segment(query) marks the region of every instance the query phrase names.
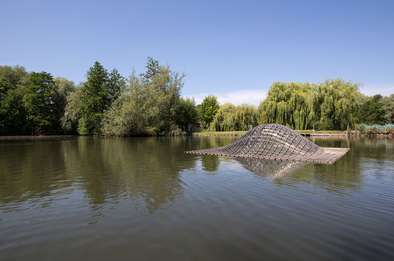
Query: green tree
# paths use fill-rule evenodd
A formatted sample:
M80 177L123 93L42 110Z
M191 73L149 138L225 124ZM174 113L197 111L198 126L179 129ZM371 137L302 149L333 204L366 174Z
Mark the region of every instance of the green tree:
M122 95L114 102L109 110L105 113L103 121L102 132L104 135L117 136L136 136L145 135L148 133L148 129L154 121L154 119L159 112L154 99L152 99L152 94L150 89L145 88L144 82L133 74L130 78L130 90Z
M67 95L67 99L63 117L61 118L62 128L67 132L74 133L77 131L78 127L79 120L81 117L81 92L82 94L81 88L79 88Z
M0 66L0 134L12 134L23 133L27 132L26 115L25 108L22 101L23 96L23 92L22 88L23 84L28 76L28 74L24 68L18 66L14 67L8 66Z
M358 119L358 112L361 99L361 95L358 90L357 85L341 80L330 80L320 84L300 83L274 83L271 88L266 99L259 105L260 123L277 123L289 126L295 129L313 129L311 128L331 130L334 129L343 130L349 127L354 127Z
M109 74L108 84L107 89L108 87L108 91L106 103L106 107L109 107L121 94L126 88L126 81L124 77L115 69L113 69Z
M56 86L56 95L55 99L57 118L60 119L61 123L61 127L63 127L63 123L64 119L65 111L67 104L67 99L75 90L75 86L73 82L64 78L59 77L54 79Z
M183 75L172 72L169 67L161 66L158 61L148 57L147 70L143 75L141 80L145 87L144 88L147 92L151 94L151 99L155 100L156 105L158 112L154 118L153 118L155 122L152 125L158 135L167 135L176 130L176 106L180 97L180 91L183 86Z
M235 106L227 103L221 106L216 114L212 123L211 124L210 129L217 131L243 131L251 129L253 127L257 126L258 122L258 114L257 110L254 106L246 105Z
M147 63L146 66L146 70L142 75L141 73L141 77L144 82L148 82L152 80L155 76L156 75L161 72L163 68L162 67L159 63L159 61L151 57L148 57Z
M289 126L296 129L307 129L313 127L313 99L316 86L308 83L284 83L278 82L273 84L269 91L267 98L259 105L260 119L260 123L277 123Z
M112 105L109 110L105 113L102 128L102 133L106 135L118 135L123 136L138 135L142 135L155 133L157 135L168 135L177 130L177 112L180 96L180 89L183 87L182 76L173 72L167 67L160 66L158 62L152 62L152 60L148 60L148 64L150 63L159 68L158 70L147 67L147 72L137 77L133 74L130 78L129 87ZM150 72L156 70L155 74Z
M357 113L358 113L362 97L357 85L352 83L341 80L329 80L319 85L317 91L316 95L314 98L314 102L316 125L319 129L328 129L343 130L349 128L353 128L358 121Z
M213 120L216 114L220 107L216 97L214 96L207 96L207 98L206 96L201 104L200 103L199 110L200 117L202 124L203 128L205 129L209 128L209 127Z
M364 103L361 104L359 111L359 118L362 123L373 125L371 124L382 124L386 123L385 112L385 107L384 109L385 104L383 102L383 97L380 95L374 95L376 96L368 97L366 98Z
M108 83L109 79L107 70L98 62L95 62L93 66L89 70L87 74L87 81L83 85L81 91L81 117L79 120L78 129L78 133L84 135L97 133L99 130L103 113L108 107L108 103L107 101L109 96Z
M196 106L194 100L188 99L180 98L176 107L176 123L182 130L188 132L186 133L191 133L193 129L198 123L198 114Z
M394 94L390 94L392 95L383 98L384 109L385 113L385 119L387 123L389 123L393 124L394 122Z
M39 133L46 133L54 130L58 130L60 124L57 112L56 98L57 94L56 89L56 85L53 78L49 73L43 72L39 73L33 72L29 76L24 86L23 105L25 107L27 124L32 133L36 134Z

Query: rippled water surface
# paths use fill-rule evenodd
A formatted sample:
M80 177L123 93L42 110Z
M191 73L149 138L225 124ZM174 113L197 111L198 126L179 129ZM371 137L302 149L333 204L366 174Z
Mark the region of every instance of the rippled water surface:
M290 164L283 162L260 162L185 155L184 150L223 145L232 141L227 138L81 138L0 141L0 260L290 260L394 260L394 141L381 139L341 140L316 140L320 145L351 147L351 151L335 164L331 166Z

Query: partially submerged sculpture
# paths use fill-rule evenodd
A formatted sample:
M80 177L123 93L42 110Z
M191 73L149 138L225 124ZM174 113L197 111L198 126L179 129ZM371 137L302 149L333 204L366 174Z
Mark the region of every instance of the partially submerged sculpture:
M242 166L255 174L259 176L267 176L271 177L275 179L281 178L290 174L305 166L308 163L297 161L289 161L267 160L258 160L251 158L235 158Z
M243 137L231 144L223 147L190 151L186 151L187 154L207 155L213 155L240 158L249 158L271 160L278 160L299 161L326 164L331 164L347 153L349 148L332 148L320 147L291 129L285 126L277 124L266 124L257 126L246 133Z

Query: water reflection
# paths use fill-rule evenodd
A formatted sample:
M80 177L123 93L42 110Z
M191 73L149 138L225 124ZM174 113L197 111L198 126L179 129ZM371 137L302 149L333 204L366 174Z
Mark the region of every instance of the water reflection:
M59 142L35 142L17 143L2 143L0 147L0 201L5 203L15 201L22 201L30 198L48 196L52 190L58 190L71 184L69 173L63 171L66 166L63 147L63 143Z
M207 172L211 174L215 174L217 171L219 167L220 161L219 157L218 157L214 155L208 155L201 158L202 165L202 169Z
M232 142L234 138L107 138L80 137L75 139L39 141L8 141L0 143L0 203L21 202L37 198L50 197L57 193L68 193L67 188L79 190L83 190L83 194L92 207L123 198L130 198L136 201L141 199L146 208L151 211L164 206L183 194L184 188L182 173L186 170L203 171L208 174L222 173L221 159L215 156L201 157L185 155L184 150L221 146ZM281 161L259 161L248 159L238 159L239 163L246 169L264 177L269 176L275 178L275 184L288 184L307 183L322 187L332 191L340 191L346 189L358 190L362 186L363 178L362 172L369 168L394 170L394 144L392 140L363 139L359 140L313 140L322 146L352 147L348 154L333 165L305 165L300 163ZM50 200L46 204L52 204Z
M240 158L236 160L241 163L245 168L260 176L271 176L276 179L283 177L290 174L299 169L305 166L306 164L302 162L288 161L261 160L251 159L250 158L240 159Z
M266 162L186 155L183 151L205 147L221 146L230 143L233 139L209 138L142 138L130 139L82 137L66 140L0 142L0 255L2 260L78 260L86 258L97 260L117 259L156 260L259 260L263 256L270 260L288 260L290 252L296 260L359 260L366 257L372 260L392 260L394 234L392 230L394 189L394 140L315 140L321 146L351 146L350 152L333 165L313 165L299 166L277 161Z
M93 206L107 201L122 197L141 198L148 209L155 209L173 200L182 190L179 179L179 173L184 169L192 168L196 161L183 159L183 152L188 143L181 139L116 139L88 138L82 137L74 140L36 143L17 142L13 143L1 144L0 161L0 202L6 203L47 196L63 187L72 186L76 188L82 187L85 191L85 195Z

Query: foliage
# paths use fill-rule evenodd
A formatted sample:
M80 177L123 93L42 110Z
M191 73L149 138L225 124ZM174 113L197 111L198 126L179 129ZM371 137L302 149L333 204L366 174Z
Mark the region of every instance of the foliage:
M64 129L64 123L65 109L67 105L68 97L70 97L73 92L75 92L75 86L73 82L64 78L58 77L59 78L55 78L56 90L55 105L56 103L56 116L58 120L59 122L60 120L60 127Z
M130 77L129 88L118 100L114 102L110 109L105 113L102 128L102 133L106 135L117 135L121 136L138 135L143 135L153 131L157 135L169 135L174 132L178 132L178 125L182 128L194 123L195 119L192 112L185 112L184 109L194 109L188 103L180 99L180 91L183 85L182 76L173 72L167 67L162 66L156 61L150 58L147 65L147 71L139 77L133 75Z
M23 96L23 92L22 88L23 84L28 76L28 74L23 67L0 66L0 134L6 134L25 133L27 132L26 115L25 108L22 102Z
M331 80L323 83L318 86L318 91L316 97L314 98L314 102L316 125L315 125L317 129L338 130L343 130L349 128L353 128L358 121L357 114L360 105L361 95L356 84L350 82L346 82L342 80Z
M385 113L385 118L386 122L393 124L394 124L394 94L391 95L383 98L384 109Z
M145 87L151 95L149 98L155 101L155 106L158 112L153 118L152 122L152 126L155 130L158 135L166 135L177 128L176 125L176 107L178 103L180 96L180 91L183 86L183 76L176 73L172 73L168 67L160 67L159 73L154 74L149 80L148 82L144 82Z
M324 129L329 130L333 129L342 130L353 126L357 121L357 114L361 98L361 95L358 90L356 85L351 83L340 80L331 80L320 84L298 83L274 83L271 88L265 101L262 102L259 107L260 117L260 123L277 123L285 125L295 129Z
M259 106L260 116L260 123L277 123L289 126L296 129L307 129L313 127L313 118L314 94L316 86L311 84L293 83L280 83L278 82L273 84L265 101Z
M210 125L214 119L215 116L220 107L216 97L214 96L208 96L206 97L205 97L202 103L198 106L202 127L205 129L209 128Z
M256 108L252 106L244 105L239 106L235 106L231 104L223 104L219 109L215 116L210 128L211 130L220 131L243 131L248 130L258 125L258 113Z
M103 120L102 133L105 135L123 136L140 135L144 135L148 126L152 124L154 116L158 111L154 101L149 93L150 89L146 89L141 80L134 76L130 76L130 88L129 92L123 94L111 107L105 114Z
M143 74L139 75L141 76L141 80L145 82L149 82L153 79L156 74L160 73L162 68L161 67L158 61L151 57L148 57L147 63L146 66L146 70Z
M362 120L363 123L371 125L376 124L383 124L386 122L385 113L385 107L384 109L385 104L383 102L383 97L380 95L376 95L371 97L366 97L364 102L361 104L359 112L359 119L363 119Z
M98 62L95 62L93 66L89 70L87 74L87 81L83 85L81 89L81 97L80 109L81 117L78 124L78 133L82 135L94 134L99 132L102 117L104 112L108 107L109 87L109 78L107 70Z
M32 133L44 133L49 131L58 129L59 125L56 100L57 96L56 85L52 76L45 72L38 73L34 72L29 75L24 86L24 93L22 101L26 111L27 127L32 130Z
M29 73L22 67L0 66L0 133L5 134L46 134L61 131L60 118L63 113L65 103L64 101L67 94L65 89L60 89L56 82L50 74L45 72L33 72Z
M176 124L184 131L188 133L190 133L193 131L193 127L197 125L198 123L199 117L197 109L194 100L188 99L180 98L176 107Z
M67 132L71 132L72 133L76 131L78 127L78 122L81 117L81 88L78 88L67 96L65 109L64 110L64 115L61 119L63 129Z
M115 69L113 69L109 74L108 84L107 89L108 89L107 93L106 102L106 107L107 107L111 106L114 101L125 91L126 87L126 79Z
M359 124L357 125L356 126L356 130L357 130L364 134L389 134L394 135L394 124L387 124L383 125L377 124L370 125L364 124Z
M258 108L246 105L237 106L229 104L219 105L217 98L213 96L206 96L202 103L196 106L193 100L181 98L180 93L183 86L183 75L172 72L168 66L162 66L156 59L148 58L145 72L137 76L133 73L127 81L116 69L109 71L96 61L88 71L86 80L77 88L72 82L64 78L53 78L48 72L28 72L22 67L0 66L0 134L29 134L78 133L82 135L98 134L124 136L135 135L170 135L182 133L189 133L201 126L204 130L221 131L244 131L261 123L279 123L301 130L313 129L340 130L357 127L382 132L375 124L394 123L394 94L387 97L377 95L370 97L364 96L359 92L356 84L340 80L332 80L317 84L307 83L273 83L267 97ZM356 125L362 123L370 125Z

